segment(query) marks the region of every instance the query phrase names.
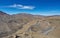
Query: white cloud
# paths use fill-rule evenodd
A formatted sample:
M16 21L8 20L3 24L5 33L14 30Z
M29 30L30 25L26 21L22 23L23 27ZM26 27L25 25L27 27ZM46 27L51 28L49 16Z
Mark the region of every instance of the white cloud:
M34 9L36 7L30 6L23 6L22 9Z
M20 9L30 9L31 10L35 8L34 6L26 6L19 4L12 4L14 5L4 6L6 7L10 7Z

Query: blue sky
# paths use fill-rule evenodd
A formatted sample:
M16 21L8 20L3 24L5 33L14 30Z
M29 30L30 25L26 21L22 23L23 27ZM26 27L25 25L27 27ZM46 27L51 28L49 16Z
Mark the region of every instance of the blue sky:
M5 13L11 14L24 13L28 13L41 15L60 15L60 0L0 0L0 11L7 12Z

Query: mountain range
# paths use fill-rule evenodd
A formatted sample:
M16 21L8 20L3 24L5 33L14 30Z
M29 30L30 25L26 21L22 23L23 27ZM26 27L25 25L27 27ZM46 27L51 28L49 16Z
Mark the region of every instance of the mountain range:
M23 13L10 15L2 11L0 11L0 38L60 38L60 15L47 16L39 15L35 15Z

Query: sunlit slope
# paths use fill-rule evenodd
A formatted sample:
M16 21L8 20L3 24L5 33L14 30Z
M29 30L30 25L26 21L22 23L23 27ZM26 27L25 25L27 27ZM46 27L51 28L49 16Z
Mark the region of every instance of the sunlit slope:
M57 36L53 36L57 34L57 31L56 34L55 33L53 34L53 32L55 32L56 29L55 28L56 28L56 26L52 26L52 24L49 23L49 21L46 20L44 21L44 20L38 20L38 19L31 21L25 25L23 26L23 28L19 30L11 36L13 36L13 38L15 38L17 36L21 37L21 38L59 38L58 35ZM52 33L52 34L51 33ZM10 37L10 36L9 37Z

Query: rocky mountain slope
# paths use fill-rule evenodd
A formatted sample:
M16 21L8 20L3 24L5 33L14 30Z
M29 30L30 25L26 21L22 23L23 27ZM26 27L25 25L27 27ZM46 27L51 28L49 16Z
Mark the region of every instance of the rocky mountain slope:
M0 12L0 38L60 38L60 16L54 15L56 16L40 16L42 15L38 16L40 15L34 15L22 13L20 14L10 15L5 13L1 11Z

